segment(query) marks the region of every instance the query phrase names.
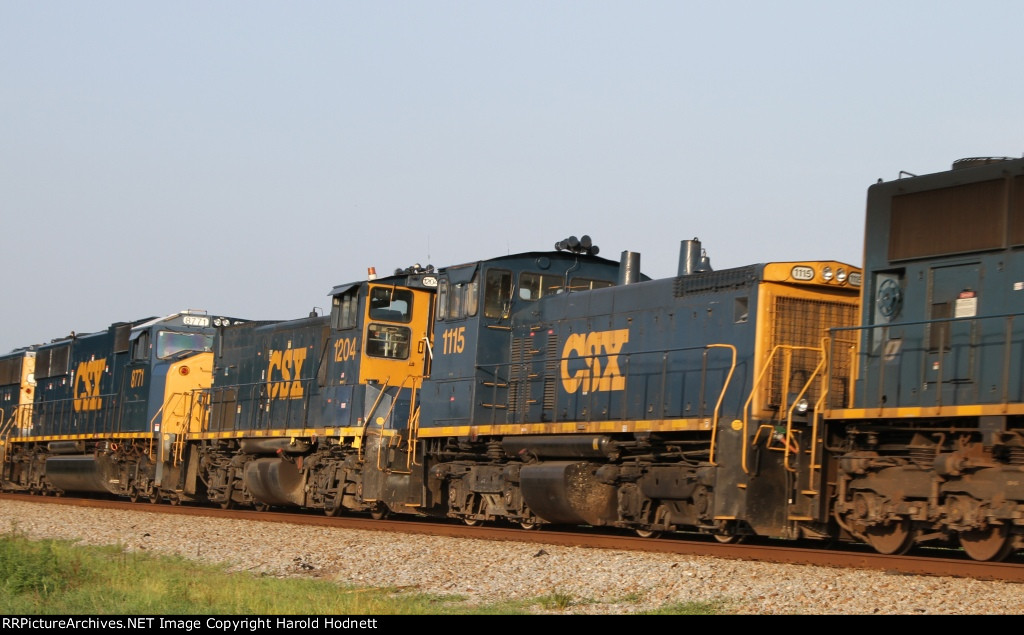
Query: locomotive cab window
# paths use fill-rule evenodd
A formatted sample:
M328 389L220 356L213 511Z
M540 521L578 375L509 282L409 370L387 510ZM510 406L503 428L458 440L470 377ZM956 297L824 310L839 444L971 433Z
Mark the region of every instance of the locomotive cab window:
M411 329L407 327L386 324L370 323L367 329L367 339L366 352L368 356L394 359L408 359L410 350Z
M513 276L511 271L500 269L489 269L485 277L484 306L484 316L490 318L500 318L505 316L509 310L513 291Z
M563 288L562 277L557 275L533 273L534 272L523 272L520 276L520 285L519 294L521 299L529 301L539 300L543 296L560 292Z
M358 296L359 286L353 285L339 294L334 295L332 302L332 314L331 319L332 327L337 330L351 329L356 327L358 323Z
M169 331L161 331L157 334L156 343L157 358L165 359L182 352L212 352L213 336L209 334L197 333L184 333Z
M571 291L582 291L609 287L613 286L613 282L605 280L601 280L577 277L575 277L570 280L569 289Z
M413 295L412 291L405 289L399 289L391 287L378 286L371 289L369 301L370 306L369 313L370 320L380 320L407 323L411 320Z
M131 344L131 359L137 361L146 360L149 358L150 346L150 333L147 331L140 331Z
M437 315L438 320L455 320L477 315L477 311L479 280L475 273L469 282L450 282L446 277L440 280L438 286Z

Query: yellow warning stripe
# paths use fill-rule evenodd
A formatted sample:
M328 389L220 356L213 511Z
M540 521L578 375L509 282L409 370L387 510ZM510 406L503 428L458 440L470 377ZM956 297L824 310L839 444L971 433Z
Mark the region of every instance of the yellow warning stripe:
M948 406L869 408L843 409L827 410L824 414L824 420L885 419L903 419L949 417L968 417L1014 415L1024 414L1024 404L1003 404Z
M423 438L455 436L481 436L500 435L507 436L538 434L630 433L637 432L664 432L711 431L712 418L679 418L675 419L630 420L588 422L531 423L515 424L475 425L428 427L421 426L418 431L418 437Z

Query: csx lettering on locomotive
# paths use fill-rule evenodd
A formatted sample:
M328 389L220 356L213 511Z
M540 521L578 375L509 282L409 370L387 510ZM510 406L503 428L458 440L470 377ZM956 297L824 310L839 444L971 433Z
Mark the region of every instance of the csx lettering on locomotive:
M629 340L629 329L623 329L606 331L596 331L588 333L577 333L569 336L563 348L562 355L561 376L564 389L568 394L581 390L585 393L592 392L624 390L625 378L621 373L618 360L621 349Z
M267 375L269 395L270 399L297 399L303 397L304 391L301 381L301 373L303 364L306 358L307 349L303 348L298 349L276 350L270 350Z
M100 395L102 375L106 366L106 359L93 360L81 362L78 366L75 378L75 391L74 408L75 412L94 411L101 409L102 405L102 399Z

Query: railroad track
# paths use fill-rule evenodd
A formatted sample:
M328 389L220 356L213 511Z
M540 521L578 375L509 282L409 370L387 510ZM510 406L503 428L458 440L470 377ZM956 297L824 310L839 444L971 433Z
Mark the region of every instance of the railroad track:
M329 517L315 512L233 509L185 504L181 505L134 503L128 501L69 497L51 497L1 493L0 499L35 503L202 517L206 517L376 531L578 547L703 556L774 563L799 564L838 568L874 570L903 575L943 576L983 580L1024 583L1024 559L1019 554L1004 562L980 562L972 560L957 549L920 548L905 555L885 555L876 553L866 546L848 545L827 549L820 546L801 546L786 541L754 540L738 544L722 544L709 537L682 534L651 538L642 538L627 534L614 534L604 530L568 530L545 527L531 530L493 525L467 526L459 523L408 517L397 520L352 516Z

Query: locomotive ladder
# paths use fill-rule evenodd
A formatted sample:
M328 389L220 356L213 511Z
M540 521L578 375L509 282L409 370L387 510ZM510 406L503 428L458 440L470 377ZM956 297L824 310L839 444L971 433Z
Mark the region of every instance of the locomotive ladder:
M15 405L9 417L6 414L6 410L0 407L0 479L2 479L4 472L4 467L8 459L8 456L12 448L11 441L12 437L18 436L24 433L18 431L18 422L25 421L30 413L31 405Z
M359 449L359 456L362 460L365 446L365 437L373 435L381 436L381 441L377 445L376 465L378 470L399 474L411 474L412 465L420 465L415 459L419 418L419 410L416 401L424 377L409 375L404 378L401 384L397 386L398 392L394 397L389 408L383 416L383 420L388 421L399 401L398 397L405 389L410 391L410 408L406 434L408 442L406 450L405 464L403 468L394 469L384 453L383 433L371 431L370 426L384 396L390 377L384 380L382 388L364 421L361 431L364 438L360 440ZM389 450L394 445L400 446L403 439L400 430L390 437L387 446Z
M783 466L786 471L793 474L796 480L794 488L800 496L789 514L789 520L811 520L810 509L814 502L820 498L821 490L816 478L820 478L821 465L818 450L820 430L820 415L828 396L828 379L826 371L828 367L827 338L820 347L788 345L776 345L769 355L755 381L743 409L743 438L750 438L749 448L762 442L768 451L783 452ZM773 369L777 357L781 357L783 386L778 422L759 423L751 438L750 432L754 399L765 387L769 371ZM818 358L817 364L800 385L794 397L790 401L788 386L793 373L792 364L793 353L798 351L813 352ZM820 383L820 391L811 414L809 443L801 444L804 435L794 428L794 415L800 403L808 394L816 381ZM796 456L802 453L808 455L807 468L801 475L794 464ZM744 473L751 473L748 463L748 443L743 443L740 462Z

